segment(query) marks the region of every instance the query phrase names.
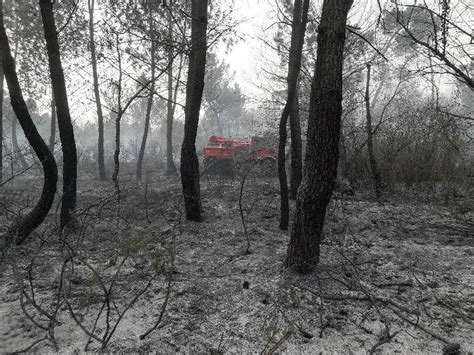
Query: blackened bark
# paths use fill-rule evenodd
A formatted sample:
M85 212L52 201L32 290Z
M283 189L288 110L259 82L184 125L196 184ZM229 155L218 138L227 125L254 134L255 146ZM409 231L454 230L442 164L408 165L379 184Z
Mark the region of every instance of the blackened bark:
M317 49L317 57L310 98L310 109L308 121L307 147L305 157L304 177L297 196L295 219L288 248L286 263L288 267L297 272L304 273L311 272L315 265L319 262L321 238L327 206L332 195L337 175L342 107L342 83L343 53L347 15L353 0L324 0L321 19L318 30Z
M107 175L105 167L104 148L104 121L100 95L99 86L97 67L97 59L95 43L94 28L94 0L88 0L89 22L89 34L91 58L92 69L93 79L93 86L95 99L96 103L98 122L98 160L99 176L101 181L107 180Z
M2 64L0 60L0 183L2 182L3 178L3 110L4 90L4 74Z
M25 159L24 155L20 146L18 142L17 131L17 118L13 116L12 121L11 131L12 135L12 146L14 154L16 154L18 159L20 162L22 169L27 169L28 165Z
M24 157L24 155L18 142L17 129L17 118L13 116L12 121L11 129L12 139L12 145L13 151L12 153L17 155L18 160L20 161L21 167L23 169L27 169L28 165ZM18 41L15 42L15 43L13 59L14 63L16 59L18 51Z
M147 102L146 114L145 115L144 131L142 139L137 163L136 176L137 180L141 180L142 176L142 169L146 146L150 123L151 112L153 104L153 97L155 89L155 58L156 46L154 33L153 22L151 14L152 13L150 10L150 30L151 48L150 52L151 58L151 80L150 93Z
M56 134L56 107L54 98L54 94L51 100L50 111L51 109L51 118L50 131L49 148L54 157L55 144Z
M290 126L291 142L290 146L291 158L290 187L290 199L296 199L299 186L300 186L303 175L302 152L301 125L300 127L299 95L299 90L297 89L293 103L292 109L290 113Z
M120 167L120 155L121 133L121 120L122 116L121 109L119 109L115 120L115 146L113 158L114 164L114 169L111 178L114 184L117 194L118 199L120 202L120 188L118 178Z
M171 61L169 55L168 57L170 61L170 65L168 69L167 77L168 81L168 96L167 109L166 142L167 145L166 150L167 169L166 174L168 175L176 175L177 171L174 161L173 156L173 150L172 135L173 131L174 111L174 106L171 100L173 100L173 81L172 77L173 67L172 61L173 61L171 54ZM176 83L177 87L180 84Z
M373 145L373 141L372 120L370 104L370 80L371 66L368 62L367 67L367 78L365 94L366 118L367 144L369 163L374 184L376 197L379 198L381 194L382 186L382 181L380 173L376 159L374 154Z
M280 199L281 205L280 212L280 224L279 226L281 230L287 230L289 221L289 196L287 178L286 172L285 155L287 136L287 126L288 118L292 110L297 87L298 78L301 66L301 59L308 14L309 0L295 0L292 27L291 43L289 57L287 82L288 86L287 100L280 119L279 130L278 167L279 180L280 184Z
M201 210L200 185L199 163L196 151L195 143L199 120L199 116L204 85L206 55L208 4L208 0L192 0L192 7L191 51L189 57L189 64L186 93L184 136L181 151L181 160L180 164L181 178L187 219L198 222L202 221Z
M116 34L116 47L118 63L118 67L119 75L117 87L117 112L115 120L115 146L113 160L114 158L114 170L111 177L115 187L117 193L117 197L119 201L121 197L120 192L120 188L118 178L120 167L120 155L121 133L121 119L124 113L122 106L122 80L123 76L121 55L120 48L119 36L120 35Z
M61 60L57 33L53 10L53 2L50 0L40 0L40 5L48 56L51 81L57 110L58 125L63 155L63 191L60 218L60 226L63 228L72 221L71 212L75 209L76 203L77 161L77 155L73 127L70 115L65 80Z
M0 55L5 77L10 94L11 105L18 119L28 141L42 165L44 176L44 182L41 196L34 208L25 216L18 220L10 227L8 237L7 244L13 241L17 244L22 243L34 229L40 225L47 215L52 205L55 196L58 176L56 163L46 144L38 132L28 111L19 83L3 22L3 16L2 1L0 1Z
M172 42L173 40L172 34L173 28L173 19L170 12L168 19L169 44L168 53L168 64L169 66L167 71L168 89L167 115L166 136L166 142L167 146L166 150L167 160L167 168L166 175L177 175L177 169L174 162L173 151L173 131L174 115L181 74L183 63L183 54L180 55L180 59L177 76L176 77L176 84L173 91L173 73L174 59Z

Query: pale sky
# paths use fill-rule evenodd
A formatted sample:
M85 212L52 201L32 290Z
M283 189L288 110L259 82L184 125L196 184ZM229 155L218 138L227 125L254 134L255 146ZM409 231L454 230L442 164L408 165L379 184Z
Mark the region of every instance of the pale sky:
M243 0L241 1L234 1L234 8L235 18L242 19L236 28L237 40L231 49L227 54L224 47L220 48L220 52L224 59L229 65L231 70L235 72L235 78L243 90L246 95L262 95L262 91L257 86L262 76L261 72L262 58L278 61L277 54L267 49L259 38L264 38L272 32L271 29L266 31L264 30L275 21L274 1L270 0Z
M262 70L262 65L267 70L271 69L272 65L279 63L279 59L275 51L271 50L262 42L261 38L271 42L275 31L275 26L272 26L277 19L277 13L276 0L232 0L236 19L242 19L236 29L238 41L229 52L225 52L225 48L222 46L219 51L223 59L229 64L232 71L235 71L235 78L247 96L266 96L265 92L258 88L266 78ZM357 27L367 28L373 24L379 11L375 1L370 0L368 1L356 2L350 12L350 24ZM316 8L320 8L322 4L322 0L314 0L310 3ZM373 21L366 21L371 18Z

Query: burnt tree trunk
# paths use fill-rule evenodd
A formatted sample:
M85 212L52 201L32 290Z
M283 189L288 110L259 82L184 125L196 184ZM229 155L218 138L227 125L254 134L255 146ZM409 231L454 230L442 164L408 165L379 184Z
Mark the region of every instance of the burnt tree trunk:
M55 144L56 134L56 107L54 98L54 94L51 100L50 111L51 109L51 118L50 131L49 148L54 157Z
M301 129L300 122L299 99L299 90L297 89L293 103L292 109L290 113L290 126L291 142L290 146L291 158L290 187L290 199L296 199L299 186L300 186L303 174L302 153L302 148Z
M0 183L2 182L3 178L3 111L4 91L4 75L2 63L0 60Z
M370 80L371 66L368 62L367 67L367 78L365 94L366 118L367 144L368 157L371 173L374 183L376 197L379 198L381 194L382 185L382 181L380 173L376 159L374 154L373 145L372 117L371 113L370 102Z
M173 68L174 64L173 45L173 37L172 33L173 29L173 18L170 12L168 15L168 31L169 35L168 61L167 79L168 91L166 130L166 156L167 166L166 175L177 175L177 169L174 162L173 151L173 143L172 139L174 118L174 114L176 106L177 93L179 88L179 84L182 67L182 54L181 57L175 86L173 91Z
M13 241L17 244L22 243L34 229L38 227L43 221L47 215L52 205L55 196L58 176L56 163L48 147L38 132L28 111L19 83L14 63L3 22L3 16L2 1L0 1L0 54L3 69L10 95L11 105L18 119L28 141L42 165L44 176L44 182L41 196L34 208L25 216L18 220L9 229L7 244Z
M115 187L117 195L118 200L120 201L120 188L118 178L120 167L120 155L121 133L121 120L123 115L122 104L122 80L123 76L121 54L119 46L119 36L120 35L116 34L116 49L117 53L118 65L119 76L117 84L117 111L115 121L115 146L113 160L114 158L114 170L111 177Z
M289 57L287 82L288 86L287 100L280 119L279 130L278 165L278 171L280 186L280 224L279 226L281 230L287 230L289 221L289 197L287 177L286 172L285 155L287 136L287 126L288 118L292 110L297 89L297 85L301 64L302 51L308 15L309 0L295 0L292 27L291 41Z
M104 148L104 121L100 95L99 86L97 67L97 59L95 43L94 28L94 0L88 0L89 22L89 34L91 58L93 79L93 86L95 99L96 103L98 123L98 162L99 176L101 181L107 180L107 175L105 167Z
M137 180L141 180L142 176L142 169L146 146L150 123L151 112L153 105L153 97L155 89L155 58L156 46L154 32L153 23L153 19L150 12L150 16L149 20L150 24L150 31L151 47L150 51L151 59L151 78L150 93L147 101L147 105L145 117L144 130L138 157L136 175Z
M12 144L13 154L17 155L17 157L19 161L22 168L23 169L27 169L28 165L26 161L18 141L17 130L17 118L13 116L12 121L11 131L12 137Z
M60 225L62 229L72 221L71 212L75 209L76 203L77 163L77 156L74 132L69 109L66 87L59 49L58 36L53 11L53 2L50 0L40 0L41 13L47 49L51 81L56 105L59 131L63 155L63 191L60 218Z
M12 139L12 153L13 155L17 155L17 157L20 162L21 168L23 169L27 169L28 165L24 157L24 155L18 142L17 129L17 118L13 116L12 121L11 129ZM14 63L15 63L18 51L18 43L16 40L15 44L13 58Z
M319 262L321 238L327 206L332 195L337 175L342 108L342 83L343 53L345 38L345 31L348 12L352 4L352 0L324 0L321 19L318 29L317 45L317 57L312 84L308 122L307 145L305 160L304 176L297 197L295 218L287 253L286 265L293 270L300 273L311 272L315 265Z
M166 156L167 166L166 175L176 175L177 171L174 161L173 154L173 150L172 135L173 131L174 111L174 106L171 100L173 100L173 80L172 76L173 68L172 60L172 54L170 64L167 75L168 85L168 95L167 110L166 133ZM170 58L170 56L167 57Z
M189 56L189 63L186 94L184 136L181 151L181 160L180 164L181 178L187 219L198 222L202 221L201 210L200 185L199 163L196 151L195 143L199 121L199 116L204 85L206 54L208 6L208 0L192 0L192 9L191 48Z

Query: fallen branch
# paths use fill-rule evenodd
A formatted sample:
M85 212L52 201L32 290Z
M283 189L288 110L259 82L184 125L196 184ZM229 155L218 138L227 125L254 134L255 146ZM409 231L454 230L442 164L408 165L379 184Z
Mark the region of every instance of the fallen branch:
M418 321L414 322L394 308L393 307L389 307L392 312L396 314L399 318L406 322L430 335L434 338L446 344L453 344L449 340L427 328L421 325Z
M291 331L290 329L269 351L267 354L267 355L271 355L275 353L281 346L282 345L288 340L293 333L292 329Z

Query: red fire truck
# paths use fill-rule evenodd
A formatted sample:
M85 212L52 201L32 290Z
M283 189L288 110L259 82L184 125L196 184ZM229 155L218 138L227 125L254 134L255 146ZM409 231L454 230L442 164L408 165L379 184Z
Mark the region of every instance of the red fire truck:
M255 163L258 171L267 175L274 175L276 172L277 153L275 149L267 147L263 138L257 137L253 137L249 140L239 139L232 139L220 136L211 136L206 146L203 151L205 171L217 173L233 173L235 166L240 166L246 163Z

